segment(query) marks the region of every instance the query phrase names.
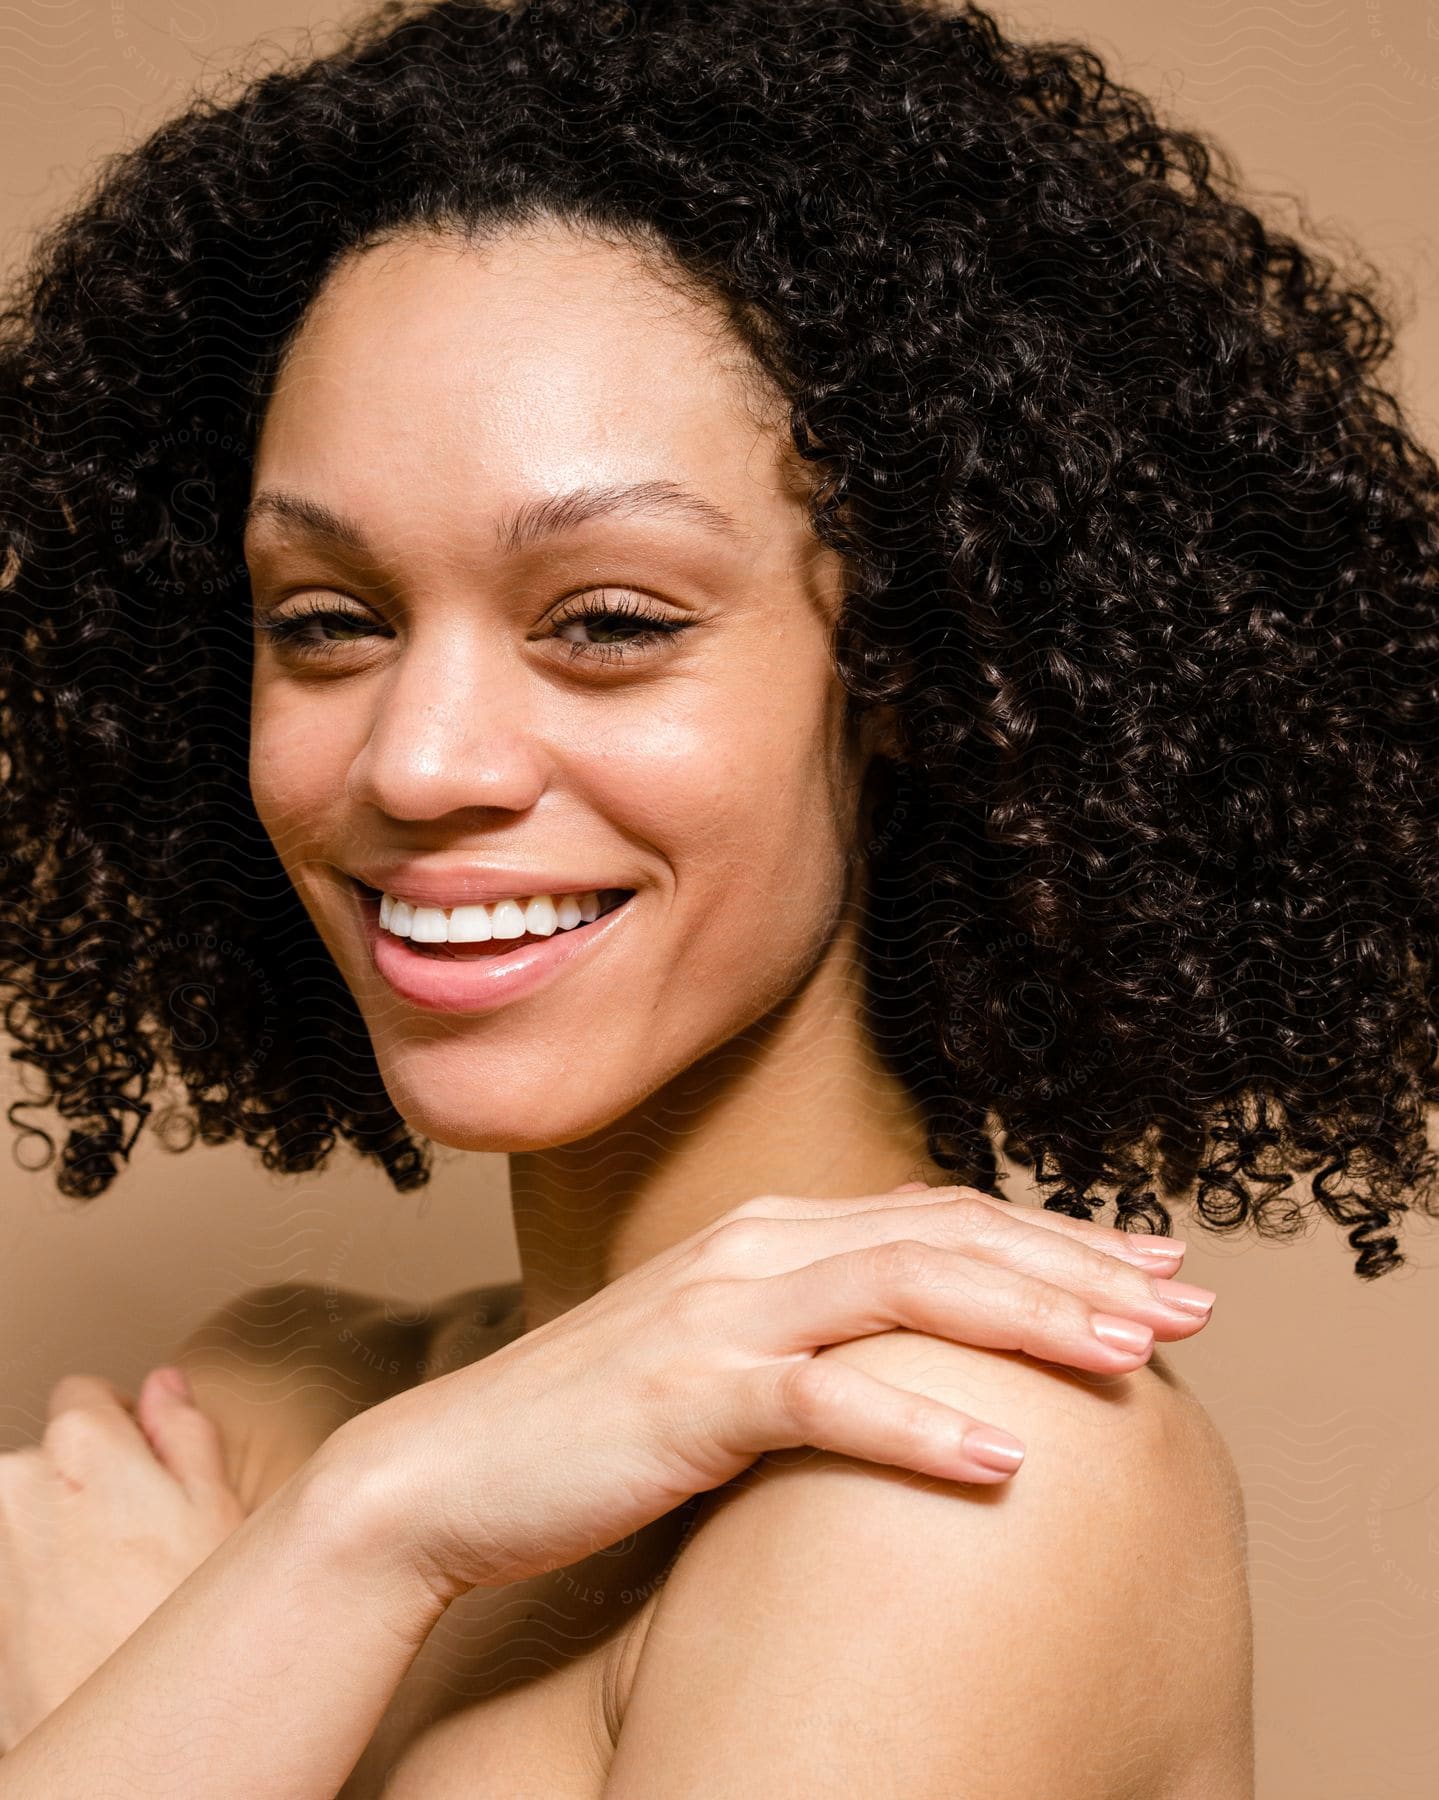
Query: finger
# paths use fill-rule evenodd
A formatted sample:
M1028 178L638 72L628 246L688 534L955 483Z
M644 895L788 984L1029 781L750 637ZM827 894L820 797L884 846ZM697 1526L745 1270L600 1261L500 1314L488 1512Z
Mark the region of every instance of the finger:
M975 1205L983 1196L973 1195L943 1212L925 1207L906 1222L903 1209L857 1216L850 1227L863 1242L876 1245L903 1235L965 1254L1063 1288L1084 1299L1094 1310L1138 1319L1167 1341L1190 1336L1208 1321L1215 1296L1211 1291L1170 1279L1063 1232L1033 1230L1029 1207L1017 1214L1001 1206Z
M117 1408L133 1418L134 1403L130 1394L105 1378L89 1374L74 1373L63 1376L51 1387L47 1402L47 1420L52 1420L61 1412L74 1407Z
M908 1204L937 1205L952 1204L961 1197L979 1201L1001 1215L1018 1216L1037 1228L1084 1243L1137 1266L1170 1275L1181 1263L1188 1245L1180 1240L1124 1231L1093 1221L1080 1220L1036 1206L1021 1204L966 1186L929 1186L923 1183L908 1183L887 1193L832 1199L776 1195L764 1196L747 1215L792 1219L828 1219L873 1210L882 1212L894 1193L913 1193L922 1197Z
M1086 1245L1146 1268L1155 1267L1162 1273L1169 1273L1183 1261L1187 1246L1184 1241L1152 1234L1131 1232L1090 1220L1076 1219L1035 1204L1012 1201L972 1188L950 1188L934 1187L927 1191L937 1197L969 1196L980 1201L999 1214L1020 1217L1028 1224Z
M214 1421L198 1407L182 1370L168 1366L151 1370L142 1384L138 1398L138 1413L160 1461L194 1499L212 1498L218 1491L231 1492L219 1430Z
M962 1193L971 1194L1000 1215L1018 1217L1028 1224L1146 1268L1153 1268L1160 1273L1169 1273L1183 1261L1188 1246L1183 1240L1123 1230L1094 1221L1077 1219L1032 1204L1009 1201L971 1189L961 1189Z
M748 1321L753 1337L767 1354L785 1357L896 1328L911 1329L974 1346L1019 1351L1038 1358L1101 1373L1132 1370L1148 1359L1156 1333L1145 1323L1100 1312L1067 1289L999 1265L911 1239L890 1239L879 1244L821 1259L783 1274L736 1284L728 1303L751 1308Z
M757 1419L768 1449L804 1445L952 1480L992 1484L1007 1480L1020 1466L1026 1447L1011 1434L936 1399L894 1386L834 1358L811 1358L799 1363L774 1363L752 1372L743 1395L745 1445L754 1444Z
M824 1260L815 1254L821 1247L831 1256L907 1241L987 1262L1016 1279L1031 1278L1068 1290L1098 1312L1138 1320L1166 1342L1191 1336L1207 1322L1215 1297L1211 1291L1176 1282L1064 1234L1032 1229L1024 1215L981 1203L982 1197L970 1192L947 1204L898 1205L848 1214L841 1218L744 1220L717 1230L706 1246L705 1273L766 1279Z
M82 1487L98 1476L113 1485L119 1481L127 1492L138 1492L155 1469L155 1458L126 1393L104 1377L76 1374L64 1376L52 1387L47 1400L47 1417L40 1442L58 1473L74 1487Z
M107 1378L88 1374L71 1374L61 1378L50 1391L47 1404L47 1425L57 1419L62 1412L73 1410L94 1410L120 1414L134 1426L132 1448L139 1448L142 1444L153 1453L155 1447L136 1399ZM124 1443L127 1435L122 1429L112 1433L116 1442Z

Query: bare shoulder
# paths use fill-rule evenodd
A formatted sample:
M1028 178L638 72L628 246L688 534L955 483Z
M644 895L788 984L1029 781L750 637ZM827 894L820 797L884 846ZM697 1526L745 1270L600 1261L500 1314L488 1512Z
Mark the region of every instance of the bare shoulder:
M1242 1496L1232 1460L1206 1409L1159 1357L1129 1375L1100 1376L901 1329L820 1351L1014 1432L1028 1447L1020 1472L996 1487L951 1482L806 1447L773 1452L705 1500L652 1612L630 1668L615 1770L615 1791L644 1800L693 1774L725 1787L777 1768L793 1786L863 1791L867 1784L917 1797L983 1794L989 1800L1062 1789L1073 1800L1143 1793L1151 1800L1249 1800L1252 1794L1251 1641ZM828 1697L833 1717L798 1730L780 1700L799 1691Z
M1138 1553L1147 1540L1165 1548L1171 1566L1179 1535L1194 1543L1201 1524L1207 1552L1223 1540L1242 1551L1245 1526L1242 1492L1229 1449L1204 1405L1156 1349L1148 1363L1127 1374L1099 1375L1015 1353L965 1344L901 1328L831 1346L817 1353L820 1359L837 1358L895 1386L936 1398L975 1418L1010 1430L1026 1444L1026 1458L1016 1477L993 1488L935 1480L802 1446L764 1456L739 1481L711 1498L708 1513L735 1504L734 1490L779 1487L814 1491L816 1481L796 1482L795 1474L825 1466L870 1478L862 1489L876 1496L898 1484L914 1493L937 1491L947 1499L980 1504L1009 1533L1022 1534L1046 1506L1074 1510L1087 1500L1125 1530L1126 1542Z
M1031 1505L1092 1497L1111 1516L1136 1529L1144 1520L1167 1547L1177 1531L1176 1502L1183 1502L1191 1530L1198 1527L1202 1510L1212 1531L1242 1547L1245 1525L1241 1486L1230 1452L1208 1411L1157 1348L1147 1363L1127 1374L1099 1375L1009 1351L973 1346L907 1330L896 1330L828 1347L819 1356L836 1357L890 1383L942 1400L967 1414L1015 1433L1026 1445L1026 1458L1017 1476L1001 1487L1015 1498L1003 1510L1017 1522L1023 1511L1018 1497L1029 1493ZM767 1469L801 1466L815 1453L801 1448L763 1459Z
M424 1379L441 1336L453 1343L455 1318L483 1316L513 1290L505 1288L467 1290L414 1315L381 1297L327 1284L281 1282L243 1292L204 1318L185 1338L170 1359L185 1370L200 1406L220 1427L229 1474L248 1510L253 1510L305 1462L338 1427L361 1412Z

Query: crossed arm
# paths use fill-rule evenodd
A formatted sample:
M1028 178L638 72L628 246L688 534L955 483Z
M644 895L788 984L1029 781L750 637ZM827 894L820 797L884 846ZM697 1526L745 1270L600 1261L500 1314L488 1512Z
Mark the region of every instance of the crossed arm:
M607 1800L719 1800L745 1792L905 1793L907 1800L1000 1800L1063 1788L1067 1800L1110 1800L1135 1791L1157 1796L1183 1739L1172 1713L1150 1707L1162 1673L1177 1673L1193 1716L1223 1712L1223 1687L1244 1678L1242 1629L1214 1630L1215 1587L1232 1578L1235 1547L1207 1437L1153 1371L1097 1383L1011 1356L894 1331L829 1349L892 1381L1011 1422L1031 1447L1021 1477L999 1489L974 1490L803 1448L771 1455L709 1501L660 1598L627 1700ZM96 1795L331 1798L339 1791L442 1609L431 1597L387 1578L318 1454L278 1487L104 1665L0 1763L0 1796L40 1800L63 1790ZM1248 1800L1242 1741L1224 1800ZM1193 1684L1219 1681L1209 1700Z

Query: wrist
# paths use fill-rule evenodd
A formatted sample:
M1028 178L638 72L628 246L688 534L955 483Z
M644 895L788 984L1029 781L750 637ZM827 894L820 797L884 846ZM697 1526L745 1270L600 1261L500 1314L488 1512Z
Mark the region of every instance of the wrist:
M358 1419L338 1428L267 1504L283 1501L293 1529L310 1547L315 1561L331 1568L348 1588L361 1592L403 1641L421 1644L458 1593L424 1557L412 1541L411 1510L396 1491L391 1463L364 1434L350 1429Z

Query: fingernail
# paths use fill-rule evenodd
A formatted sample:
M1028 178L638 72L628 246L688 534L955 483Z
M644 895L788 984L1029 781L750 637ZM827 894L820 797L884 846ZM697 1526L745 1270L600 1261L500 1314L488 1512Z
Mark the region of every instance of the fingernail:
M1131 1234L1127 1234L1135 1251L1142 1255L1169 1262L1182 1257L1188 1249L1185 1241Z
M963 1439L962 1448L967 1457L993 1472L1009 1474L1018 1469L1025 1454L1025 1445L1010 1434L996 1428L984 1427L969 1431Z
M1155 1336L1151 1329L1128 1319L1097 1313L1092 1316L1091 1327L1095 1335L1108 1345L1124 1352L1142 1355L1150 1351Z
M1153 1284L1156 1294L1165 1304L1191 1315L1208 1316L1216 1298L1215 1293L1198 1286L1168 1279L1156 1279Z
M166 1366L157 1371L158 1377L170 1391L183 1400L193 1400L193 1394L187 1378L183 1370L172 1366Z

